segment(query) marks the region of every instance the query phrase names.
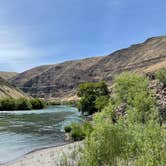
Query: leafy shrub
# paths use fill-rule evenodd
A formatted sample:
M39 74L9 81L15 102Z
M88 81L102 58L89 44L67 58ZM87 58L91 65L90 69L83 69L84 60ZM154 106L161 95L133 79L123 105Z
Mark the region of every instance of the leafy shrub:
M83 150L83 154L82 158L81 165L85 165L89 166L93 165L97 166L104 165L116 165L117 159L120 158L124 158L127 145L128 135L127 136L127 131L124 130L124 126L122 124L118 124L114 125L105 121L106 122L102 122L102 124L95 126L95 128L94 130L89 137L88 136L85 142L85 146Z
M114 81L114 87L113 89L115 100L118 100L118 102L126 102L130 104L133 104L130 102L133 102L133 98L140 93L140 89L142 91L147 91L148 87L148 81L145 77L135 73L129 73L125 72L127 73L123 73L116 77Z
M46 106L46 102L44 100L38 99L28 99L24 98L16 99L6 98L8 99L4 99L0 100L0 110L24 110L37 109L41 109L45 107Z
M130 148L131 154L127 157L130 158L135 155L136 156L134 162L133 160L134 165L142 166L143 165L152 165L157 166L166 165L164 164L166 161L166 132L164 128L159 125L156 121L151 121L145 125L141 125L141 124L134 125L129 129L130 133L132 133L133 140L133 144Z
M0 110L15 110L16 108L16 101L13 99L8 98L10 99L4 99L0 101L1 105L0 103L1 107L0 105Z
M77 141L81 140L85 138L85 132L83 130L82 126L79 124L73 123L72 125L71 136L74 141Z
M41 109L45 107L46 106L46 102L43 100L36 98L35 99L31 99L30 102L32 106L32 109Z
M31 110L32 108L31 102L27 99L23 98L22 98L18 100L17 101L17 110Z
M70 126L65 126L64 129L66 133L70 133L72 129L73 128L69 125Z
M99 111L100 111L106 106L107 106L109 99L109 97L107 96L100 96L99 98L98 96L95 102L95 108Z
M166 86L166 68L163 68L161 69L156 72L156 78L162 83L163 83L164 86Z
M89 82L81 84L79 86L77 93L78 96L80 97L92 95L95 96L104 96L109 94L109 93L106 83L102 81L103 82L96 82L98 83L94 82Z
M114 82L115 82L113 91L114 93L114 101L116 101L117 105L122 103L126 103L127 105L127 110L126 108L127 113L131 116L128 116L128 119L132 120L133 122L136 121L146 122L152 115L156 116L157 110L155 99L153 97L152 93L150 92L148 87L149 83L148 79L141 75L134 73L123 73L116 78ZM133 116L132 117L132 118L129 117Z
M72 125L67 126L64 128L65 132L70 133L70 137L75 141L81 140L85 138L85 136L88 136L93 130L92 125L88 122L84 122L83 124L75 123L70 124Z

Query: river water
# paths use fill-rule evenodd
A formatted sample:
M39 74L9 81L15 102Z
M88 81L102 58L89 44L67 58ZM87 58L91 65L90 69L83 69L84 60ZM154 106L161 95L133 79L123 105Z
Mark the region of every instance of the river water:
M77 109L73 107L63 106L51 106L42 110L20 111L0 111L0 164L13 160L33 150L46 147L52 146L61 145L65 143L64 138L63 127L73 122L80 122L84 121Z

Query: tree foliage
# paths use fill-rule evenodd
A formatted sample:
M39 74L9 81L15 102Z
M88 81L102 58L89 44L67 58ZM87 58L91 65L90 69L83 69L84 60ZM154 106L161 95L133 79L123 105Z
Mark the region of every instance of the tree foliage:
M152 92L151 93L148 87L149 83L149 82L147 78L141 75L134 73L123 73L117 77L114 82L115 82L113 91L114 93L114 101L116 101L117 105L122 103L126 103L127 104L127 108L126 110L130 116L128 117L132 116L133 111L135 113L131 119L134 121L137 121L146 122L152 115L157 113L156 101L155 100L153 97Z
M18 110L28 110L32 109L32 105L30 101L24 98L20 98L22 99L17 100L17 107L16 105L17 109Z
M12 99L4 99L6 100L1 100L0 103L0 110L15 110L16 108L16 100Z
M107 86L105 82L101 82L95 83L89 82L91 83L85 83L80 85L77 93L80 98L81 96L81 99L79 103L79 110L83 113L93 114L94 112L98 111L98 107L99 109L101 108L103 103L102 103L100 103L98 98L100 97L102 96L105 97L107 96L108 98L109 92ZM103 98L102 99L100 98L100 101L102 102ZM98 103L96 104L96 99ZM101 104L100 106L98 105Z
M45 101L41 99L35 98L36 99L31 99L30 102L32 106L33 109L41 109L45 107L46 106L46 102Z
M98 97L95 101L95 108L99 111L101 111L106 105L107 107L107 105L109 101L109 96L102 96Z
M41 109L45 107L46 106L46 102L43 100L35 98L37 99L28 99L24 98L16 99L6 98L8 99L1 99L0 102L0 110L4 111L5 110L26 110L37 109Z

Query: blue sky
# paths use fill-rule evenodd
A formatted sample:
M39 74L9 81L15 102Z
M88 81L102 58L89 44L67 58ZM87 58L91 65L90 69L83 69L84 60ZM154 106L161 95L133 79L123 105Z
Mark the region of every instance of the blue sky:
M46 64L51 64L73 59L77 59L94 56L106 55L118 49L128 47L129 45L141 42L148 38L153 36L166 35L166 0L0 0L0 71L14 71L21 72L35 66Z

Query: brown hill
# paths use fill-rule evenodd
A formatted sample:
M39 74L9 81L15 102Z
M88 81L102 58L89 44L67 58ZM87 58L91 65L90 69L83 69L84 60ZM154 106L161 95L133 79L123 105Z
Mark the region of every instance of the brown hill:
M9 80L9 82L13 82L15 86L16 85L18 87L22 86L23 85L31 79L37 76L38 75L39 75L53 66L55 65L44 65L42 66L36 67L26 71L17 75Z
M117 51L107 56L100 57L94 58L89 58L81 60L64 62L64 63L54 65L50 65L43 67L43 66L35 68L20 74L11 80L12 84L20 88L25 92L33 96L48 98L71 96L75 93L75 90L80 83L90 81L97 81L104 80L110 83L115 75L120 73L124 71L151 72L155 71L159 68L166 66L166 36L159 37L154 37L147 40L141 44L133 45L128 48Z
M18 74L19 73L13 72L8 72L0 71L0 77L6 80L10 79Z
M17 88L12 87L14 86L9 85L9 83L7 83L4 79L0 77L0 99L7 98L15 98L15 99L24 97L27 98L27 95L25 94L20 90Z

